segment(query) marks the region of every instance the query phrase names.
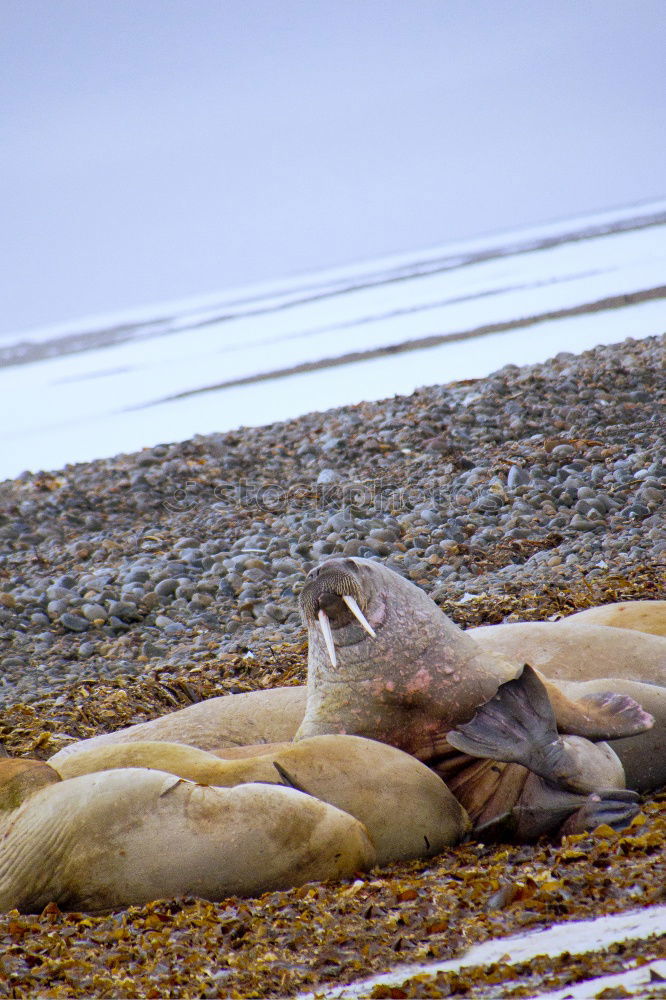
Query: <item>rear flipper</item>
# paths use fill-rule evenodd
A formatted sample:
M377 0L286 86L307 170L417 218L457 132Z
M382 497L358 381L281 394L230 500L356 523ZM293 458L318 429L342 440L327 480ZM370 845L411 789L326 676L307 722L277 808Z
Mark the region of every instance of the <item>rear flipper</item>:
M639 797L636 792L620 789L603 790L587 796L574 794L552 786L535 775L530 775L524 788L520 801L513 809L475 828L471 836L489 841L515 840L521 842L532 841L545 834L559 836L570 834L591 832L603 823L615 829L623 829L640 810Z
M593 830L601 824L605 824L616 830L620 830L627 826L631 819L640 812L639 797L634 791L617 789L590 795L585 803L565 821L560 831L562 835L588 832Z
M273 765L277 771L281 779L281 784L308 795L312 794L301 785L299 781L277 761L273 761Z
M500 686L495 696L479 708L471 721L448 733L446 738L451 746L471 756L521 764L553 785L574 793L587 793L607 788L624 787L624 773L617 755L605 744L594 744L579 736L559 736L554 712L546 689L538 674L527 664L520 676Z

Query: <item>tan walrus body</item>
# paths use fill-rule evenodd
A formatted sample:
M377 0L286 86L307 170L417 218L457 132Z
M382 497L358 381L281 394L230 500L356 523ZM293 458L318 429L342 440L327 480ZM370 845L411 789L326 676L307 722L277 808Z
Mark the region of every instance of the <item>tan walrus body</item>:
M20 762L33 777L33 786L23 785L24 800L0 812L0 911L38 912L50 901L65 909L99 910L142 903L165 896L195 894L214 900L294 886L308 881L344 877L373 866L377 855L364 826L350 815L318 799L286 787L253 783L230 788L204 786L156 769L126 768L83 775L62 781L46 763ZM0 763L0 791L7 763L14 767L9 779L16 797L17 787L16 760ZM34 773L40 771L42 786L34 790Z
M666 638L653 634L646 634L633 630L591 623L573 616L557 622L514 623L473 628L466 633L488 653L498 654L512 661L521 658L550 679L556 681L592 681L618 677L666 687Z
M177 742L208 750L266 743L291 741L304 715L307 689L303 686L292 686L216 697L187 707L150 721L136 724L109 734L103 734L71 744L55 754L52 760L56 764L72 755L90 747L149 741Z
M638 600L620 602L589 608L562 619L559 624L594 624L626 629L666 637L666 600Z
M633 627L622 628L593 623L584 612L553 623L519 623L470 629L469 633L483 648L499 652L511 660L520 655L550 678L556 679L559 687L569 698L576 699L604 691L611 691L632 697L656 719L654 726L638 735L608 742L623 763L627 787L648 793L666 783L666 638L655 631L643 633ZM636 616L624 614L619 619L611 613L613 605L599 609L609 621L643 621L654 630L661 614L658 609L639 608ZM666 608L666 602L639 601L638 605L654 604Z
M469 822L463 810L443 782L427 767L412 757L390 746L358 737L327 735L299 742L273 745L269 753L263 753L260 745L253 748L254 754L241 759L223 759L192 747L164 742L141 742L95 747L63 760L56 768L63 778L115 768L140 767L156 768L203 784L230 787L250 782L287 783L350 814L364 824L376 850L378 864L430 856L439 853L445 846L458 842L469 828Z

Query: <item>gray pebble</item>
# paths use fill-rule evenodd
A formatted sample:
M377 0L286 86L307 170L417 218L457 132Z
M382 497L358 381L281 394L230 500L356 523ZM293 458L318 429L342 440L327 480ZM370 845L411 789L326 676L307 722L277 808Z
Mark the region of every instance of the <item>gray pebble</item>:
M163 657L167 653L166 648L150 640L143 643L142 648L142 654L150 658L155 657Z
M15 669L25 669L27 665L26 661L22 657L14 656L10 656L4 658L0 663L0 668L4 671Z
M90 624L88 620L80 616L66 612L60 616L60 622L68 631L81 632L88 630Z
M82 604L81 611L84 617L90 621L101 620L106 621L108 617L108 614L106 610L102 605L96 604Z
M159 628L165 628L170 625L174 624L173 620L166 616L162 615L158 615L155 619L155 625Z
M125 621L133 621L140 617L138 611L136 604L126 601L119 601L113 600L109 602L108 615Z
M326 485L340 481L342 477L340 475L336 470L329 468L324 468L319 473L316 481L318 485Z
M180 636L186 633L187 629L183 624L176 622L172 622L164 627L165 634L172 636Z
M642 503L634 503L627 508L625 512L631 518L638 520L642 520L650 515L650 509Z
M65 613L71 602L68 600L53 600L48 603L47 610L48 615L52 618L56 618Z
M523 469L515 465L510 467L507 479L507 486L512 489L517 486L527 484L529 481L529 474Z
M58 601L65 600L68 602L77 595L72 594L71 589L56 585L52 585L46 589L46 598L50 601Z
M587 519L577 514L571 519L570 526L577 531L589 531L594 530L597 526L594 522Z

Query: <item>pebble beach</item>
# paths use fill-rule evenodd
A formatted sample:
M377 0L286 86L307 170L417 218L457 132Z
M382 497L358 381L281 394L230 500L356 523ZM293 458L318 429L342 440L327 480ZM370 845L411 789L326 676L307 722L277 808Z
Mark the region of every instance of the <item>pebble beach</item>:
M307 646L296 603L305 573L320 560L340 554L377 558L423 587L461 626L555 617L610 600L666 597L666 337L654 337L557 357L531 367L508 366L484 379L423 388L411 395L316 413L273 426L209 435L49 472L27 472L0 485L0 740L9 752L45 758L75 739L119 728L213 695L304 682ZM520 929L662 902L666 801L657 796L630 832L567 838L565 844L490 848L475 843L451 850L434 862L397 865L349 884L307 887L248 901L171 900L91 918L47 908L42 916L0 916L8 996L280 997L388 969L397 963L451 956L463 946ZM567 966L502 973L521 997L571 982L573 958ZM497 996L496 982L472 978L430 987L430 996ZM617 954L595 955L595 970L617 970ZM399 990L375 996L419 996L419 983ZM641 954L662 957L663 943L644 945Z

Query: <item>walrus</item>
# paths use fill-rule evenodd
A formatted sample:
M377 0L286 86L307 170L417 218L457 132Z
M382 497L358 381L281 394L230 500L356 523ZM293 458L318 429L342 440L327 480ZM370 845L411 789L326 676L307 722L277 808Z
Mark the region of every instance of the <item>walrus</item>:
M541 672L556 680L561 691L572 699L595 696L603 689L634 698L655 720L654 726L634 737L608 741L609 745L622 761L627 786L645 794L666 783L666 638L654 632L644 633L628 623L647 622L652 628L658 620L658 612L647 614L639 608L636 616L623 614L616 619L610 605L599 609L608 620L627 622L627 628L593 623L586 616L587 612L571 616L554 623L515 623L470 629L468 634L486 650L499 652L510 660L523 657ZM642 602L638 605L655 604L666 606L666 602Z
M550 679L556 681L592 681L618 677L666 687L666 637L613 626L596 624L580 619L576 615L556 622L511 623L473 628L466 632L485 652L500 655L515 663L516 658L522 659Z
M54 764L89 747L141 741L164 741L181 743L207 750L291 741L303 718L306 701L306 688L302 686L290 686L215 697L143 723L138 723L112 733L103 734L73 743L58 751L50 760Z
M666 637L666 600L637 600L612 603L589 608L561 619L559 623L565 625L576 623L602 625L632 630Z
M193 747L165 742L139 742L95 747L64 759L53 767L63 779L116 768L155 768L201 784L229 787L250 782L281 783L305 792L352 815L364 825L375 848L377 864L384 865L396 861L430 857L441 852L444 847L459 842L471 826L464 810L445 785L434 772L414 758L390 746L358 737L326 735L294 743L274 744L266 754L263 747L242 748L250 754L239 759L221 759L221 755L235 754L234 750L221 750L217 756Z
M597 746L589 740L632 737L637 740L655 721L630 694L614 692L612 682L601 680L572 699L560 684L521 666L529 657L510 660L458 629L422 590L375 561L349 558L331 560L312 570L300 597L301 613L309 634L308 689L306 712L295 739L327 732L350 732L392 743L435 768L467 810L478 828L517 808L529 812L536 797L540 800L536 833L548 828L548 787L558 788L570 795L596 795L604 816L617 807L619 817L632 794L616 796L606 794L625 785L623 771L617 754L605 745ZM588 822L595 812L588 801L579 804ZM512 700L497 696L503 687L512 691ZM530 772L540 780L538 787L526 780ZM519 756L514 752L517 733L521 735ZM553 814L561 812L561 795Z
M141 722L112 733L106 733L73 743L55 754L52 760L56 762L90 746L157 740L182 743L208 750L264 743L277 743L292 740L304 716L307 697L307 688L301 685L215 697L146 722ZM622 642L620 656L615 649L614 674L630 681L638 670L638 679L643 680L653 664L661 662L663 646L659 643L647 646L642 637L635 636L629 644ZM601 675L605 672L603 656L593 646L582 658L577 644L565 641L563 645L564 654L573 669L578 670L583 659L585 672L599 662ZM485 645L516 626L493 625L467 631L466 635ZM505 656L517 668L527 659L515 645ZM551 643L560 644L561 634L550 629L543 637L546 651ZM580 615L573 615L557 623L562 629L578 620ZM665 605L663 601L638 601L625 603ZM613 608L624 605L605 605L607 615L611 615ZM616 627L623 627L627 617L621 617ZM594 641L606 641L598 633ZM653 622L658 620L658 614L649 616ZM542 671L548 675L547 663ZM630 661L621 659L626 655Z
M517 677L525 660L519 652L511 661L483 649L471 636L458 629L420 589L378 563L361 559L333 559L316 568L308 578L300 603L309 634L308 689L290 688L215 699L160 719L68 747L52 758L53 764L90 746L150 739L185 741L210 750L247 741L280 739L293 737L302 718L299 736L330 732L356 733L397 745L435 767L477 821L482 822L522 794L527 772L516 764L504 769L485 759L472 764L468 755L455 754L446 739L447 730L470 719L476 709L494 696L501 685ZM642 733L631 745L640 747L651 718L632 700L630 679L623 693L614 695L609 681L568 697L564 684L552 685L544 676L546 701L554 711L554 721L542 724L540 740L550 733L560 749L559 770L567 759L587 764L591 777L588 783L581 774L569 784L595 792L605 773L610 789L619 787L618 766L605 747L593 746L588 740ZM572 750L572 736L559 737L557 730L589 739ZM658 766L651 781L659 782ZM581 663L573 649L574 663ZM624 747L632 740L620 739ZM255 713L260 725L251 720Z
M142 903L165 896L195 894L213 900L296 886L312 880L339 879L374 866L377 854L364 825L344 811L300 791L280 785L250 783L231 788L205 786L159 770L136 767L92 773L61 780L55 769L40 761L0 761L0 799L6 806L0 812L0 911L38 912L50 901L65 909L96 911ZM1 794L4 783L10 787L6 795Z

